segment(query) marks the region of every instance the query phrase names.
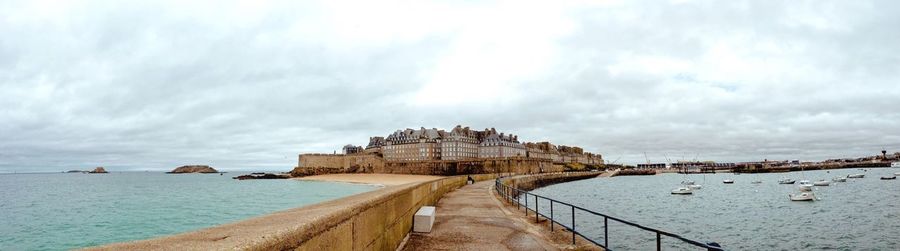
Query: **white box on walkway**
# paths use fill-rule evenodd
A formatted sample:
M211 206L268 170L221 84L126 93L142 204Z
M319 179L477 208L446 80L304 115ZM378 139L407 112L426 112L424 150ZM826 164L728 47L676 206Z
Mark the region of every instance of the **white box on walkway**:
M435 216L435 207L429 206L423 206L415 213L413 221L413 232L420 232L427 233L431 231L434 222Z

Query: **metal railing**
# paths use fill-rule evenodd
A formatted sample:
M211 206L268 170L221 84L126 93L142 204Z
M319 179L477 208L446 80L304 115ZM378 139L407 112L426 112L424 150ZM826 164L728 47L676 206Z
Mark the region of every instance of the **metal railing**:
M590 242L607 250L612 250L609 248L609 219L641 230L655 233L656 237L656 250L662 250L662 236L667 236L706 250L724 250L716 243L703 243L685 238L679 235L644 226L621 219L592 211L575 205L531 193L527 191L505 185L501 181L502 177L495 180L495 189L503 198L508 203L516 205L517 209L523 207L527 218L529 211L534 212L536 222L540 222L540 217L550 221L551 231L554 231L554 225L558 225L572 233L572 244L576 244L576 235L581 237ZM603 227L604 235L602 244L597 240L595 240L576 230L575 217L577 211L593 215L603 217ZM554 210L554 205L561 205L565 207L569 207L571 222L571 226L567 226L560 222L556 216ZM546 215L547 211L541 212L538 206L540 199L542 199L549 202L549 215ZM534 197L534 209L528 206L529 196ZM524 207L522 201L524 195Z

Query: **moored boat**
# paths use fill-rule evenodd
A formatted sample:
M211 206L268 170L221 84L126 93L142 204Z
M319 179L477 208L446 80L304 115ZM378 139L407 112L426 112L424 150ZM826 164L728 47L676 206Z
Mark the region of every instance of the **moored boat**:
M690 195L692 194L692 190L690 188L686 187L680 187L671 191L671 194L676 195Z
M687 187L693 190L695 190L702 189L702 185L694 184L690 184L692 185L688 185Z
M846 177L842 177L838 176L840 177L836 177L832 179L832 181L839 182L846 182L847 180L847 178Z
M897 176L883 176L879 179L884 180L893 180L897 178Z
M846 177L848 178L864 178L865 174L851 174Z
M815 186L829 186L831 182L823 179L818 181L817 181L812 184Z
M798 194L789 194L789 197L791 201L814 201L815 197L813 193L811 192L802 192Z
M780 184L794 184L796 181L792 179L786 178L784 178L780 180L777 182Z
M807 191L812 191L812 189L813 185L809 184L800 184L798 187L798 188L800 191L804 191L809 192Z
M723 180L723 183L726 184L733 184L734 182L734 180L732 179L727 179Z
M753 184L759 184L763 182L759 180L755 180L755 181L750 182Z

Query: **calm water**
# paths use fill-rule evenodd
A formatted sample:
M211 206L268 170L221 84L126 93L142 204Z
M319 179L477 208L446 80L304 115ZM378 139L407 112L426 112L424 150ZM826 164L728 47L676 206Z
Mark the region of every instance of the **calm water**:
M124 172L104 174L14 174L0 175L0 240L0 250L62 250L173 234L240 220L268 213L333 199L372 190L377 187L372 186L323 182L287 180L261 180L239 181L230 178L241 173L213 174L181 174L177 175L151 172Z
M880 176L900 172L896 167L863 171L856 169L833 170L770 174L720 174L694 175L667 174L652 176L628 176L609 178L598 178L559 184L539 189L535 193L571 203L650 227L672 232L701 242L716 241L729 250L900 250L900 180L879 180ZM779 185L776 181L784 176L796 179L819 180L852 173L866 173L864 179L850 179L844 183L834 182L831 186L814 188L814 193L821 200L813 202L789 202L788 194L797 192L796 185ZM610 247L615 250L655 250L655 234L638 231L631 227L610 221ZM587 232L597 240L603 240L603 219L576 212L576 229ZM686 178L704 186L692 195L671 195L670 191ZM663 236L664 250L692 250L689 246ZM566 225L570 225L570 214L556 206L555 213ZM735 184L728 185L721 183L726 178L735 179ZM549 210L548 204L542 201L541 210ZM763 184L750 184L754 180L761 180Z

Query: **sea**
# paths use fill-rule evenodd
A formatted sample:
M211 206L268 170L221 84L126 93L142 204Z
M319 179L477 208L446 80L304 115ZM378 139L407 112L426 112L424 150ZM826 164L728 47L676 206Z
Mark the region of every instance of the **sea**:
M343 197L377 189L377 186L330 182L287 180L235 180L231 177L247 173L203 174L167 174L160 172L113 172L106 174L60 173L18 174L0 174L0 250L66 250L118 242L144 239L186 232Z
M727 250L900 250L900 180L880 180L880 176L893 176L900 168L873 168L869 169L844 169L762 174L661 174L653 176L621 176L610 178L596 178L558 184L536 189L534 193L652 228L662 230L704 243L715 242ZM656 250L656 233L641 231L634 227L609 220L608 246L613 250ZM776 182L784 177L800 180L816 181L855 173L866 174L863 179L849 179L845 182L834 182L829 186L815 186L813 191L818 200L811 202L790 201L787 194L798 193L797 185L783 185ZM604 244L603 218L586 213L576 212L575 229ZM703 186L692 195L671 195L671 190L677 188L684 180L691 180ZM662 250L701 250L670 237L662 236ZM570 208L555 204L554 217L567 226L571 225ZM543 214L549 211L549 202L538 201ZM733 179L735 184L723 184L724 179ZM529 205L533 208L534 198ZM755 180L763 183L752 184Z

